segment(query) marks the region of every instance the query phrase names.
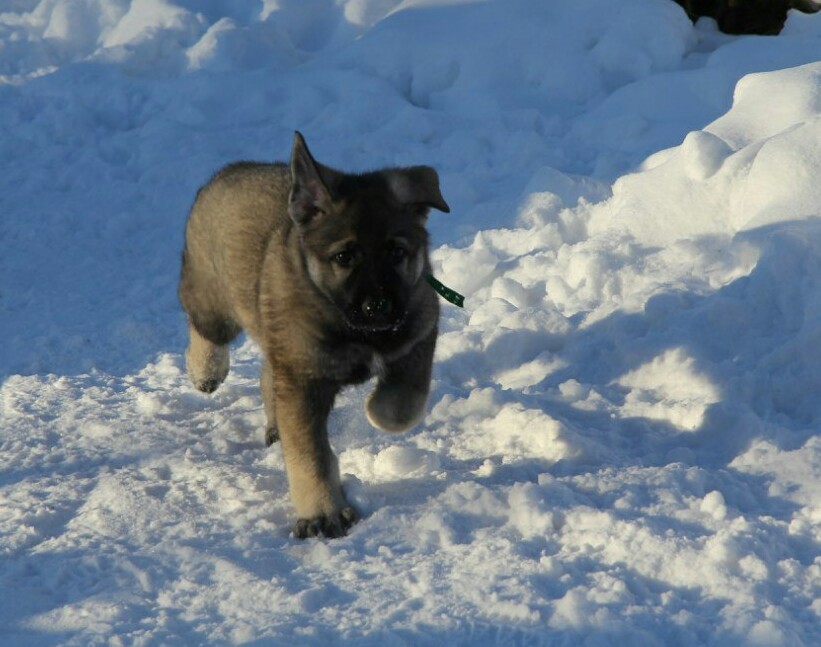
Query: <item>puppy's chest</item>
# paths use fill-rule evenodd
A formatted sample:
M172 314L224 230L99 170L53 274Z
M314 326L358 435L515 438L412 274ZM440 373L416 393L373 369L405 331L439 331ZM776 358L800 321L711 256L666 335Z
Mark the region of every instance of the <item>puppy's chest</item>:
M324 349L317 356L317 369L323 378L347 384L354 384L363 382L372 377L383 375L386 370L386 364L383 356L371 347L357 343L350 343Z

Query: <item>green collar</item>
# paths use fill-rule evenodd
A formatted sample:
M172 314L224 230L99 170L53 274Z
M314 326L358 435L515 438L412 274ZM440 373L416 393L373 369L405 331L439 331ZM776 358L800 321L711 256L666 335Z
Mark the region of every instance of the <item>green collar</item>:
M464 307L464 296L446 286L435 278L432 274L427 272L423 275L426 280L439 295L449 302L459 307Z

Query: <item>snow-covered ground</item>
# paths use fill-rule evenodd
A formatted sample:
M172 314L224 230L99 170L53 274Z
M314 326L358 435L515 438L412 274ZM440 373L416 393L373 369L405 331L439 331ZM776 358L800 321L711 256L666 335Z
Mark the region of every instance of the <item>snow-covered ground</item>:
M512 645L809 646L821 643L821 18L793 12L779 37L728 37L706 20L694 27L670 0L4 0L0 13L0 645ZM280 449L263 447L256 349L244 340L234 350L232 376L213 397L195 392L183 373L185 323L175 295L184 220L195 191L219 165L239 159L285 159L295 130L301 129L319 160L349 170L422 163L436 166L453 213L430 215L436 274L468 297L464 311L445 304L429 414L418 430L390 437L370 428L361 410L366 388L344 392L330 422L348 493L365 517L345 539L297 541L289 533L293 521Z

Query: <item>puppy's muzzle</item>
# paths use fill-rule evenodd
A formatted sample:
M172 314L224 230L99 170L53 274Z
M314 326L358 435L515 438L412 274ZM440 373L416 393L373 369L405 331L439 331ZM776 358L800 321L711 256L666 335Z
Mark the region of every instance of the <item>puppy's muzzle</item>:
M382 297L373 298L369 297L364 300L361 308L364 315L367 320L388 319L393 308L390 300Z
M358 309L354 308L349 319L350 325L354 328L365 331L384 331L397 328L404 320L404 310L396 306L392 300L382 296L366 297Z

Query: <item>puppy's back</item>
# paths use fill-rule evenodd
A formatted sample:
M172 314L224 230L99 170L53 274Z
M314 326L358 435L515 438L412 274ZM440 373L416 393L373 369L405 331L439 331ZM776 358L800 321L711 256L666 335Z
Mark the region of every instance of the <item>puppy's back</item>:
M201 228L209 230L218 236L224 236L223 230L245 229L264 232L274 226L279 218L287 217L287 205L291 182L290 174L287 165L279 163L270 164L250 162L238 162L222 168L199 190L189 217L188 230Z
M284 164L240 162L222 168L198 192L187 223L184 256L183 281L181 289L197 295L200 309L206 309L229 317L253 334L258 325L257 301L260 269L271 238L290 222L287 209L291 181L288 167Z

